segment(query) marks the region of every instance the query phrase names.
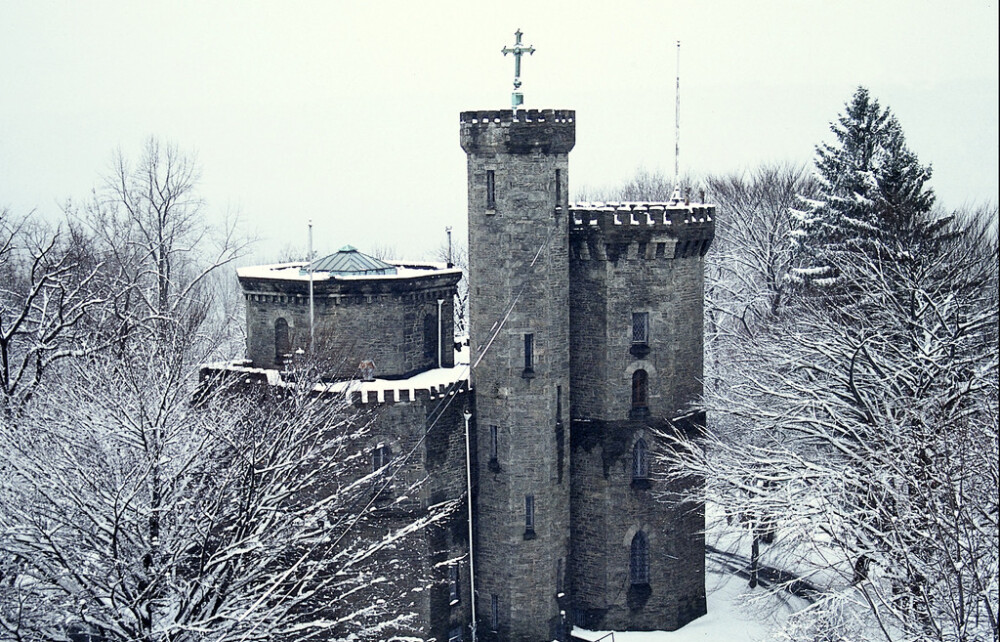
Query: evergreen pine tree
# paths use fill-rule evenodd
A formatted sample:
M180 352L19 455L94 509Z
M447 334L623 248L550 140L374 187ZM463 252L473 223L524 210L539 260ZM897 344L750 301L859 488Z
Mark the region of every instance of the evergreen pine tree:
M851 279L850 264L860 255L878 261L905 259L927 242L933 242L946 221L934 221L931 215L934 193L926 184L931 175L931 167L921 165L913 152L908 149L901 126L888 108L883 109L864 87L859 87L841 115L831 127L837 142L817 146L816 169L821 188L818 199L802 199L805 208L791 212L796 223L791 235L797 264L788 274L791 281L834 291L865 286Z

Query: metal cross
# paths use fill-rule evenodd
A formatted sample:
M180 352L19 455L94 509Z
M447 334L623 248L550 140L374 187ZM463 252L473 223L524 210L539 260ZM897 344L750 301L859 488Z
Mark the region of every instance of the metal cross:
M503 47L502 52L505 56L509 53L514 55L515 65L514 90L518 89L522 85L519 78L521 70L521 57L524 53L533 54L535 50L532 45L525 46L521 44L522 33L519 28L515 33L516 42L513 47Z

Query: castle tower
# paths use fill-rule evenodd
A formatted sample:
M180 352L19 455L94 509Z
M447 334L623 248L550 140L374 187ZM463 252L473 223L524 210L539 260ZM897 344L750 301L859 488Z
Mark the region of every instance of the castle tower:
M478 468L476 572L479 639L534 642L566 638L564 613L569 612L565 591L570 545L570 481L568 431L569 382L568 154L575 144L574 111L507 110L461 113L461 144L468 161L470 317Z
M703 371L703 291L704 257L714 236L715 206L684 203L679 198L667 203L617 203L573 206L570 211L570 278L572 453L572 599L576 624L589 629L638 630L674 630L705 613L703 504L663 501L702 483L697 479L670 489L656 474L665 446L658 438L659 431L692 430L704 422L704 415L691 410L701 396Z

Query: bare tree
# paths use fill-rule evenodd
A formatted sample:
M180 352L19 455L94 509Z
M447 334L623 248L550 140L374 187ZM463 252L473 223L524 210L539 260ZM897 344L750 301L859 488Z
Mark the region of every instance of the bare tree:
M186 323L198 323L207 312L204 298L196 294L214 271L238 258L247 248L249 241L238 234L237 219L232 218L219 227L209 224L203 211L204 203L197 193L198 169L193 159L179 151L175 145L163 145L153 137L146 142L140 161L133 165L120 151L115 158L112 170L93 200L80 217L91 230L111 263L119 269L121 278L129 286L129 296L120 303L116 312L130 330L138 326L153 326L163 339L171 332L184 332Z
M468 311L469 297L468 274L468 253L467 244L459 240L454 240L449 243L442 244L434 253L434 259L445 263L452 267L462 269L462 278L458 281L454 310L454 332L457 337L468 336Z
M814 196L818 186L804 168L784 165L764 165L750 172L710 177L706 180L710 199L720 208L716 220L716 235L707 265L708 301L709 316L718 322L712 326L718 331L726 331L723 326L750 324L778 315L787 303L789 284L786 276L792 266L793 250L790 235L793 224L790 209L799 203L799 199Z
M58 362L70 356L87 354L103 346L101 339L92 335L85 322L86 316L115 296L99 283L103 264L100 258L86 251L86 240L78 235L79 230L71 228L67 231L49 228L29 216L17 218L4 209L0 214L0 414L7 413L31 395L49 369Z
M775 542L761 555L766 562L791 573L769 590L783 590L804 579L814 586L813 605L792 619L788 635L795 639L990 640L997 636L998 565L997 518L997 243L988 230L991 211L976 226L942 235L936 247L924 247L912 261L877 261L878 253L859 253L839 264L854 278L863 277L865 288L852 291L853 302L833 315L822 301L810 301L771 325L757 328L751 340L729 353L731 368L706 386L707 406L717 420L703 442L683 441L688 456L677 472L704 474L733 519L750 519L752 528L775 531Z
M107 184L83 212L71 211L86 248L65 252L100 275L76 282L83 293L109 279L112 295L93 305L104 317L84 317L78 324L109 340L111 349L90 351L85 359L66 360L62 373L23 405L23 411L0 420L0 637L27 640L67 640L90 634L106 640L296 639L347 634L382 640L387 629L405 629L413 597L397 589L395 578L411 580L406 558L386 555L400 540L448 517L452 502L429 508L405 502L422 478L391 459L374 468L363 447L369 436L369 417L346 408L343 391L333 394L306 368L296 373L296 384L266 385L239 369L198 381L198 367L218 354L225 317L213 318L219 268L237 257L243 246L231 225L218 232L203 221L192 162L151 140L140 163L133 169L120 155ZM12 296L43 302L47 289L27 278L9 284ZM375 500L390 483L399 490L390 521L376 517L388 508ZM14 274L34 274L14 269L16 254L7 253L3 268ZM42 258L64 256L47 249Z
M196 395L187 357L192 346L177 345L176 350L136 349L126 356L79 365L78 371L38 401L17 427L0 435L0 463L8 474L0 484L0 558L9 561L0 610L0 625L7 635L30 639L64 639L74 628L108 640L269 639L279 636L296 639L397 621L407 614L374 564L379 551L447 514L442 510L423 514L399 530L373 535L368 523L376 509L371 499L386 470L373 471L358 447L369 431L364 417L346 411L342 396L317 395L310 385L294 389L257 386L248 394L241 379L205 381Z
M680 185L675 184L674 179L659 171L651 171L640 167L634 175L623 184L611 186L604 186L591 188L586 186L579 188L574 198L579 201L646 201L665 202L671 199L676 188L680 189L681 197L696 200L695 185L699 183L696 178L689 176L680 176Z

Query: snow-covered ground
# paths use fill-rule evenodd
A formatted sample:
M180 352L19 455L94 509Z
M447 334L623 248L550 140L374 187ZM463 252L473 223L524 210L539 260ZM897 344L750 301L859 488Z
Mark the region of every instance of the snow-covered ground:
M733 568L745 568L745 560L741 560L738 552L749 553L749 540L741 530L729 528L716 507L710 503L706 506L709 527L706 536L706 543L718 552L709 554L706 559L707 614L676 631L670 632L616 632L602 631L591 631L575 628L572 635L584 640L610 642L763 642L774 639L775 630L792 613L807 606L805 601L790 595L780 598L767 595L761 588L750 589L746 577L737 574Z
M759 589L755 592L750 590L746 579L727 573L709 571L707 579L707 614L674 632L614 632L613 642L755 642L773 639L773 629L795 608L801 608L802 604L797 600L790 604L767 598L761 598ZM575 628L573 634L581 639L595 641L605 636L604 642L612 642L608 631L594 632Z

